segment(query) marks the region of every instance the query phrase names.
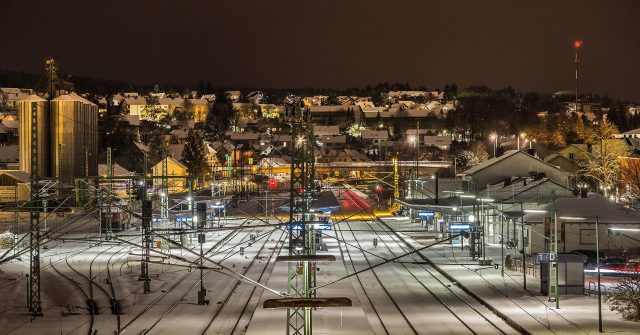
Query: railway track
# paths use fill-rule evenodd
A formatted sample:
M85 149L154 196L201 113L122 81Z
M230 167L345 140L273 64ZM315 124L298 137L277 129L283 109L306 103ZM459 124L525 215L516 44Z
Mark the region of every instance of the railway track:
M382 282L375 269L372 269L371 272L376 282L384 292L384 298L377 297L377 299L372 297L373 290L366 288L370 285L364 285L362 278L365 274L356 274L355 276L364 293L371 305L386 334L391 334L395 332L402 334L418 334L418 332L414 327L386 287ZM351 247L351 249L360 250L368 267L372 265L369 259L365 253L361 251L362 248L354 233L351 233L357 244L357 248ZM355 263L349 247L345 245L345 250L353 271L354 272L358 271L355 266ZM400 316L400 318L389 316L388 310L382 312L379 307L388 308L390 302L394 307L395 314ZM337 229L336 234L340 233L340 240L346 241L342 229ZM338 242L341 253L343 247ZM385 303L380 303L380 300L385 300Z
M176 291L195 271L188 271L185 275L181 276L172 286L155 299L140 312L131 319L123 326L117 334L122 334L134 324L142 322L144 316L152 309L157 309L160 302L166 300L170 295L174 295ZM139 334L147 334L152 330L183 301L183 300L200 282L198 279L193 285L189 285L185 291L177 294L177 298L172 300L168 308L161 313L163 315L159 318L155 317L147 327L141 326L137 328L140 329ZM240 233L240 230L233 230L215 244L205 252L202 254L206 257L221 253L221 249ZM246 225L252 221L247 220L241 224L241 226ZM212 270L207 270L207 272L203 274L203 278L207 276ZM166 264L170 267L172 264Z
M226 296L219 308L218 308L201 333L203 335L207 334L216 320L222 313L225 308L227 308L229 302L233 296L238 297L240 294L238 290L242 282L237 279L233 287ZM228 332L220 330L225 329L225 328L219 325L215 328L218 332L230 334L234 334L239 324L240 320L245 312L253 295L258 287L253 286L246 299L237 299L245 301L240 312L234 314L238 315L233 325L232 329ZM284 245L282 237L284 236L284 232L280 230L280 234L276 240L276 244L269 257L264 264L257 279L258 283L262 279L273 258L280 253ZM256 261L260 259L260 255L268 244L270 238L275 231L270 231L266 237L265 242L256 253L256 255L246 267L243 273L246 277L254 265ZM233 315L233 311L226 313ZM234 307L230 307L231 310Z
M493 321L484 315L492 312L479 309L482 307L475 307L469 301L471 297L465 299L461 293L456 292L451 288L452 284L445 283L447 280L440 275L437 275L435 270L424 264L416 265L422 270L420 274L426 274L429 278L422 279L404 263L399 263L430 295L465 327L470 332L475 335L490 333L508 334L509 333L501 328L509 328L510 333L518 333L506 324L499 326ZM405 241L396 236L397 232L390 233L391 230L377 222L378 225L392 241L400 247L402 254L415 251L411 246L405 245ZM392 249L384 237L375 228L369 221L364 221L394 257L400 255ZM485 321L490 327L490 329L478 330L476 326L469 323L477 320L477 318ZM453 297L459 302L456 306L449 306L445 300ZM414 253L407 256L417 262L425 261ZM426 282L433 284L438 283L437 287L429 287ZM441 291L444 289L446 295L437 294L436 291ZM473 315L470 321L466 321L462 318L469 318L469 315Z

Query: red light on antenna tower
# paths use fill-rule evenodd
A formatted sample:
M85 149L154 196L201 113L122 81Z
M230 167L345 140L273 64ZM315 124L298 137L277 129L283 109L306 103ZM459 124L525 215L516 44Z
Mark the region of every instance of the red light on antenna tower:
M574 48L578 49L581 48L582 44L583 46L583 41L579 40L575 40L577 41L574 41Z

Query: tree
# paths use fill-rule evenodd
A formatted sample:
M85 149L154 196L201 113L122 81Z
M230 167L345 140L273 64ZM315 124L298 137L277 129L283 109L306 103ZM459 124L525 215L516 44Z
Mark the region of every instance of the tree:
M592 126L589 131L588 143L594 146L592 152L588 154L581 170L585 175L592 178L597 181L604 195L608 196L611 191L614 191L619 179L621 167L620 158L628 155L628 151L626 146L622 140L612 138L614 134L618 133L617 128L611 123L605 120L603 120L597 124Z
M487 160L488 158L488 154L484 145L481 141L474 141L465 149L458 151L455 158L460 166L469 168L479 164Z
M630 276L622 278L618 283L614 284L612 289L605 299L609 302L611 310L619 312L625 320L634 321L640 321L640 275L636 273Z
M156 130L151 133L148 144L148 150L149 148L148 156L149 164L153 165L160 161L164 156L164 152L166 145L165 140L165 136L164 131L160 130Z
M226 102L224 98L217 100L212 109L209 109L205 122L205 138L210 141L223 141L225 134L231 124L231 120L233 116L233 111L231 103Z
M199 131L191 130L188 134L185 141L182 157L182 161L187 168L189 173L196 176L199 179L203 177L208 168L207 164L206 149L203 139Z
M620 179L623 184L627 186L627 193L630 195L631 199L636 201L640 200L640 159L636 158L625 158L620 160L621 170L621 174Z
M181 109L176 110L174 113L174 118L183 126L185 126L189 120L192 120L194 116L194 106L192 102L191 102L189 98L185 98Z

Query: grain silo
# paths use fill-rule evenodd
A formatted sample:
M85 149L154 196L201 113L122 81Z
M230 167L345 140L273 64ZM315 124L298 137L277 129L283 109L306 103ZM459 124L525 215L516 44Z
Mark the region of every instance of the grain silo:
M50 177L50 139L49 132L50 128L48 108L49 102L35 94L33 94L17 102L19 122L18 132L19 134L19 169L30 174L32 173L31 168L32 142L34 132L37 132L38 164L38 177ZM32 122L32 112L35 112L37 116L37 129L34 129Z
M97 175L98 127L98 106L82 97L72 93L59 96L50 101L50 129L51 175L61 179L66 182L72 181L73 179Z

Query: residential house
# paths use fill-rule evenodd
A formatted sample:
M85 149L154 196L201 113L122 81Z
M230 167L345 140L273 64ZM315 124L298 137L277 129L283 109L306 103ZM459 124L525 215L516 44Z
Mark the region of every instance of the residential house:
M0 105L6 106L9 110L13 110L13 111L17 110L17 105L16 105L18 101L23 100L34 93L33 89L17 88L9 88L5 87L0 89Z
M450 136L427 135L423 137L423 142L425 146L432 146L437 147L443 150L448 150L452 142L451 136Z
M363 142L368 145L374 146L378 146L383 145L388 139L388 130L364 130L361 135Z
M166 159L167 167L167 175L173 178L168 178L169 193L175 193L184 192L187 186L186 177L188 176L188 170L186 166L182 163L176 159L171 157L167 157L162 160L152 167L153 175L156 176L163 176L163 163ZM162 178L153 178L153 184L156 189L160 190L162 183ZM181 176L186 178L175 178L174 177L179 177Z
M0 170L0 202L4 203L24 201L28 200L30 197L30 190L29 181L30 176L26 171L10 170Z
M241 97L242 96L240 91L225 91L224 93L226 97L227 101L229 101L233 103L236 103L240 101Z
M517 150L511 150L506 152L501 156L490 159L458 174L459 177L470 183L470 188L480 190L489 184L493 184L508 177L524 177L533 176L549 178L557 184L571 188L575 185L574 175L535 157L523 151Z
M128 96L124 98L122 102L122 106L127 110L129 115L143 116L146 110L148 105L147 100L143 97L135 95L137 96Z
M339 105L335 106L313 106L309 107L311 118L315 124L322 125L340 125L345 126L354 123L359 123L363 119L362 115L362 111L358 105Z
M11 170L18 169L19 163L19 145L15 144L16 145L8 145L0 146L0 170Z

